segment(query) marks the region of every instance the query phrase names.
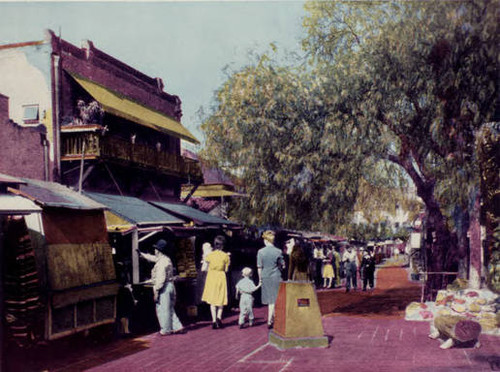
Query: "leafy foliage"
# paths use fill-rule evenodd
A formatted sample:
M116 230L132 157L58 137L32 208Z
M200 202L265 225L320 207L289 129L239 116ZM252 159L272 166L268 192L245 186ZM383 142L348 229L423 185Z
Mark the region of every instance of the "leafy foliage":
M337 122L352 121L363 137L365 148L375 158L386 159L401 167L414 184L427 209L429 227L433 228L435 237L429 262L433 271L457 270L459 259L465 255L466 233L479 182L477 162L474 157L474 136L481 125L494 119L498 93L498 1L483 1L455 2L419 2L371 3L311 2L307 5L311 15L304 22L308 35L304 43L321 69L328 71L330 82L340 94L329 100L330 108L338 113ZM446 279L437 276L427 283L434 289L444 286ZM452 232L453 227L457 229L458 239ZM450 217L458 217L454 226Z
M410 179L427 208L430 223L436 232L435 257L436 270L454 265L450 218L458 207L466 215L471 208L471 196L478 186L478 171L474 156L474 135L482 124L493 119L498 95L497 76L498 40L498 1L473 1L462 2L336 2L314 1L306 3L307 16L304 20L305 37L302 45L309 53L311 65L306 69L279 67L264 54L257 63L232 74L218 92L212 114L201 127L207 134L205 156L234 171L243 179L250 197L239 204L240 217L249 222L271 223L296 228L311 228L332 231L347 223L356 201L359 209L368 210L375 199L380 206L393 204L398 195L391 191L407 185ZM413 211L419 206L407 205Z
M330 103L355 119L373 155L387 158L402 166L419 188L436 189L435 198L444 206L452 206L457 203L466 210L470 188L477 184L477 171L473 157L474 132L486 121L490 120L494 111L497 94L496 80L497 36L497 2L465 2L344 3L338 2L311 2L307 5L310 15L304 23L309 35L304 44L323 68L331 70L332 82L342 93ZM345 117L339 116L336 120L343 121Z
M207 146L203 153L208 159L217 160L219 165L237 170L245 185L249 198L240 200L238 208L240 218L250 223L268 223L294 228L321 228L329 230L336 224L344 222L346 214L338 213L353 205L356 198L361 159L357 153L350 154L342 148L347 143L337 139L329 144L324 137L327 124L321 82L312 76L291 68L275 67L267 56L262 56L257 66L250 66L232 75L217 93L214 113L202 126L207 135Z

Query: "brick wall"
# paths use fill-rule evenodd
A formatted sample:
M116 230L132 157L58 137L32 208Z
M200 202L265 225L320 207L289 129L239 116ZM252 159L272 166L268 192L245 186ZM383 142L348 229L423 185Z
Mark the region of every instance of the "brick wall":
M8 121L9 117L9 109L8 105L9 103L9 99L8 97L1 94L0 95L0 124L2 124Z
M0 125L0 173L4 173L16 177L23 177L42 180L44 179L44 153L41 139L45 132L45 127L41 125L31 128L22 127L8 120L1 120ZM3 99L0 98L0 119L3 119Z
M63 71L61 78L62 83L61 92L61 118L63 122L71 120L75 114L75 103L79 95L78 90L82 90L69 74L76 74L102 85L129 98L134 101L154 109L180 122L182 116L181 101L179 97L165 92L162 79L152 78L133 68L94 47L93 42L87 42L84 47L79 48L53 35L52 40L52 46L55 52L61 55L61 67ZM169 141L168 151L180 155L181 140L173 136L161 135Z
M105 86L130 98L135 101L142 103L175 119L180 121L182 115L181 106L181 101L178 96L172 95L163 91L163 83L160 79L150 77L131 67L94 47L92 42L88 42L85 47L79 48L63 40L58 38L54 34L52 41L54 50L62 56L62 68L66 71L80 75ZM67 86L67 79L69 78L66 74L63 78L63 84ZM64 105L69 104L66 101ZM64 110L69 107L63 107Z

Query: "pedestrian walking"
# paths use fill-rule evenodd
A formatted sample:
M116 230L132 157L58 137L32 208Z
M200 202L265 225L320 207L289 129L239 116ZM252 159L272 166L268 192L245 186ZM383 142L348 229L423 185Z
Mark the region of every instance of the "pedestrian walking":
M287 249L291 250L289 263L289 267L288 280L299 281L309 281L309 260L304 250L298 242L294 238L290 238L286 243Z
M333 251L333 256L332 263L335 274L334 288L335 286L340 287L341 283L340 269L341 263L341 257L339 252L340 248L336 246Z
M361 267L362 258L363 258L365 251L363 247L360 247L357 254L357 259L359 275L360 283L363 283L364 281L364 272Z
M314 269L313 274L313 278L316 288L318 288L321 286L322 278L322 268L324 256L323 252L323 248L321 247L320 243L316 243L314 247L313 254Z
M363 256L361 264L361 270L363 273L363 291L366 291L368 284L372 290L374 287L374 283L375 261L375 255L373 251L373 247L369 246Z
M120 286L118 290L116 303L117 315L116 319L119 319L119 333L122 335L129 335L131 334L129 326L133 311L138 301L135 299L129 273L126 266L123 261L115 261L116 277Z
M243 278L236 284L236 298L240 297L239 298L239 307L240 311L238 323L240 329L244 328L245 319L248 315L248 320L249 328L253 326L254 319L253 308L254 299L253 294L257 289L261 287L260 283L256 286L251 278L253 272L251 268L245 267L242 271Z
M196 303L198 306L198 315L202 318L206 319L210 318L210 312L209 305L202 301L202 298L205 286L208 269L208 262L206 262L206 258L213 250L212 244L209 242L203 242L202 247L201 258L199 262L199 270L197 271L196 288Z
M281 279L281 271L284 266L284 262L282 252L274 246L275 232L268 230L262 234L265 246L258 251L257 256L257 265L259 277L259 282L262 286L261 293L262 299L262 303L268 305L268 329L273 328L275 304L277 298L279 286Z
M357 266L358 268L357 261L357 256L356 252L352 246L348 246L346 251L344 253L342 259L346 272L346 292L350 292L351 286L355 290L357 287Z
M323 288L331 288L334 276L334 272L332 264L333 254L331 248L327 247L327 251L324 255L322 272L323 282Z
M176 297L176 292L174 284L175 277L173 265L169 255L173 254L173 237L167 241L160 238L153 247L156 250L154 255L144 253L139 251L140 257L149 261L155 263L151 273L151 282L153 285L153 295L156 306L156 312L160 328L160 335L164 336L176 333L181 333L185 331L176 313L174 308Z
M208 269L202 300L210 305L210 308L212 320L212 329L218 329L223 327L222 320L223 306L228 305L228 294L226 274L230 264L230 259L228 254L223 251L225 240L224 236L219 235L215 237L213 247L214 250L207 255L205 260L208 264Z
M290 269L289 264L290 266L290 259L291 253L293 246L289 247L286 243L290 240L288 237L288 233L282 230L275 233L275 239L274 244L277 248L281 250L283 255L284 266L281 271L282 281L288 280Z

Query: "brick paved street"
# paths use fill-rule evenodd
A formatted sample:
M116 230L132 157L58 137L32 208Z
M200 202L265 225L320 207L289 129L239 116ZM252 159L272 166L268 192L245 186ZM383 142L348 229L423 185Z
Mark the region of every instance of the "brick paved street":
M127 339L93 346L76 345L77 350L67 351L60 356L56 350L51 350L52 355L45 355L45 363L33 364L34 370L76 371L89 369L93 371L272 371L352 371L485 371L500 370L500 341L498 337L481 335L481 349L457 348L441 351L438 341L427 338L429 327L428 322L408 322L403 319L403 310L407 303L419 297L420 290L419 285L407 282L406 270L399 268L385 268L378 271L377 289L373 292L357 292L346 294L342 289L318 291L318 295L323 313L324 332L331 338L330 347L318 349L293 349L282 351L268 344L268 332L265 322L266 308L256 308L257 325L241 330L237 326L237 313L224 320L226 327L221 330L212 330L209 322L201 322L191 325L187 334L163 337L156 333L133 339Z

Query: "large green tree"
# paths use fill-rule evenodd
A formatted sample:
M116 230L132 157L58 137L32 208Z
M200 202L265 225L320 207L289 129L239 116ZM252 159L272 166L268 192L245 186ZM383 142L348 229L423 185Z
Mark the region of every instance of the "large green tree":
M321 228L331 231L346 222L363 185L361 178L375 189L404 185L407 178L411 180L425 205L431 230L430 271L455 271L459 260L465 257L466 232L479 186L477 163L474 158L474 135L481 125L493 119L498 93L498 25L498 1L471 1L460 2L338 2L310 1L306 5L304 49L308 52L311 64L305 69L279 67L264 55L258 62L232 74L217 94L212 114L202 126L207 136L205 156L238 173L245 183L249 197L241 203L240 216L246 215L249 222L265 222L298 228ZM430 290L446 285L446 276L434 276L429 283Z
M349 150L351 140L343 125L339 127L334 141L325 144L323 137L328 129L326 106L322 100L325 94L322 81L299 68L279 67L265 55L255 64L232 74L216 94L215 104L212 115L202 125L207 137L204 156L236 172L245 185L248 198L239 199L232 215L248 223L269 224L298 229L318 229L332 231L334 226L344 223L350 209L356 200L357 188L362 160L358 151Z
M342 90L340 95L331 96L328 105L339 113L329 120L343 122L350 119L364 136L365 144L374 157L388 160L401 167L413 182L426 207L428 218L428 226L432 226L432 248L429 259L429 271L456 271L459 258L465 257L465 239L471 207L478 184L477 164L474 160L474 133L485 123L493 119L498 91L498 40L497 35L498 1L466 1L460 2L400 2L396 3L312 2L307 4L309 15L304 22L308 35L303 44L335 88ZM428 287L436 289L446 284L446 276L433 276ZM453 226L451 216L457 217ZM454 227L459 236L451 233Z

